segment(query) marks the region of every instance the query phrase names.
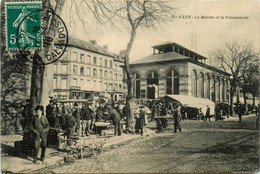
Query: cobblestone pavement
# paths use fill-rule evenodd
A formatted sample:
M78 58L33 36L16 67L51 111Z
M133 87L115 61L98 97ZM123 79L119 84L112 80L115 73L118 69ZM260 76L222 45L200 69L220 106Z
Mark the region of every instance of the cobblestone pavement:
M124 172L153 172L183 172L187 173L194 172L255 172L259 167L259 135L257 130L243 129L210 129L207 125L203 130L202 122L192 121L185 124L196 124L197 126L191 126L193 129L187 129L180 133L172 133L172 127L162 133L134 140L124 145L114 147L105 151L103 155L99 159L89 158L81 160L76 160L72 163L67 163L61 166L54 168L47 168L43 170L35 171L38 172L73 173L92 172ZM198 126L200 128L195 129L193 128Z

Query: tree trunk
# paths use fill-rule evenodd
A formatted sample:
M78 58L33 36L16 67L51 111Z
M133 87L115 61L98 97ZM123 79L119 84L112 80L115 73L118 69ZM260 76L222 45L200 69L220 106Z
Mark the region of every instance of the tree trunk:
M32 67L31 86L31 92L30 97L33 108L35 108L36 105L42 105L42 103L43 97L50 97L48 96L43 96L43 88L44 75L45 65L44 66L41 62L41 58L44 54L43 55L44 52L47 53L50 47L51 46L46 46L48 47L44 47L43 50L37 51L35 51L33 67ZM45 12L46 14L48 9L53 10L54 10L57 15L59 15L64 5L65 1L63 0L55 0L55 3L53 3L54 1L51 2L48 0L44 1L42 6L44 10L42 12L44 16ZM49 30L54 30L53 28L49 28ZM49 89L44 89L45 90L51 90ZM45 72L48 73L50 72Z
M246 93L244 89L243 90L243 96L245 108L244 112L246 112L244 114L248 115L248 107L246 97Z
M40 56L36 54L34 57L32 69L31 84L31 92L30 97L33 109L34 109L36 105L40 105L42 100L42 94L43 80L45 65L38 63L36 62L41 62L41 60Z
M234 114L233 100L234 94L234 92L231 88L230 93L230 116L233 116Z
M127 84L128 94L126 98L126 105L128 112L126 121L127 123L127 130L132 131L133 131L134 127L134 103L132 91L133 82L132 81L133 78L131 72L129 64L129 55L132 48L133 44L136 34L136 29L134 28L133 27L132 32L130 38L130 40L127 46L127 48L124 55L124 60L125 70L127 78Z

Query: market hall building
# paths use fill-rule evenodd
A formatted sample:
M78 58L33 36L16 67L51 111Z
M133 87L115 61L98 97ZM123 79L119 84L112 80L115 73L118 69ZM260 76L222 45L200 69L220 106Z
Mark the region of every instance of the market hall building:
M216 103L221 102L229 102L228 85L228 74L218 69L207 64L206 63L207 58L184 47L176 43L168 42L160 45L153 46L153 54L130 63L130 67L134 78L133 82L133 94L136 99L157 99L165 96L166 95L180 95L193 96L193 97L209 99Z

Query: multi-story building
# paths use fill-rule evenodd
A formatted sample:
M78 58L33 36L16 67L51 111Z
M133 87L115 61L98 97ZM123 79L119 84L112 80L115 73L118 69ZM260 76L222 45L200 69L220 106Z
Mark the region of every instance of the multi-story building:
M209 99L215 102L224 102L229 100L228 89L228 74L218 69L206 64L206 57L200 55L176 43L166 43L154 46L153 47L153 54L139 60L130 63L130 67L134 77L133 93L136 99L156 99L164 96L168 94L183 95Z
M98 95L102 95L106 93L110 94L112 98L116 101L123 98L123 83L122 79L123 73L122 66L123 62L121 58L114 54L109 52L106 47L101 47L97 45L95 41L87 42L72 38L70 38L68 46L65 53L58 61L54 63L54 83L53 91L55 96L59 99L86 99L92 94Z

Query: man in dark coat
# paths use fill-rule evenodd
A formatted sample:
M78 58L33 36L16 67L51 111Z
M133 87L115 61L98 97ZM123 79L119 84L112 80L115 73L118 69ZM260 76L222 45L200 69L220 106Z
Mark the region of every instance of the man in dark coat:
M99 121L104 120L104 116L103 111L104 113L103 108L104 110L103 104L100 104L96 110L96 121Z
M58 120L58 108L56 102L52 97L50 100L50 102L46 107L46 116L50 125L50 127L54 128L58 128L59 127Z
M43 115L44 111L43 106L39 105L35 108L36 114L37 115L33 117L29 125L29 129L32 133L34 136L34 155L33 153L34 162L36 162L40 146L40 144L42 148L41 155L41 161L44 162L46 146L47 146L47 133L50 127L47 119L46 116Z
M180 132L182 131L180 125L179 121L180 122L181 113L180 109L180 105L177 104L175 107L173 118L174 120L174 132L178 132L177 131L178 128Z
M207 106L206 115L205 114L206 122L208 118L210 122L210 108L208 104Z
M136 118L136 126L135 124L136 133L139 133L139 128L141 132L141 135L143 135L144 126L145 122L145 111L143 110L144 106L140 106L140 110L138 114L137 114L138 116Z
M73 114L72 114L75 119L75 127L74 125L75 129L74 132L78 134L76 135L79 135L80 125L80 118L81 120L80 110L77 103L74 103L74 109Z
M66 131L67 139L71 139L71 137L74 137L74 132L76 124L75 118L74 118L70 112L70 109L66 107L65 107L63 111L63 113L61 117L62 122L61 125L62 129L65 131ZM71 143L72 142L68 142L69 146Z
M118 132L118 136L121 136L122 131L121 130L121 123L120 118L121 120L120 116L114 108L112 108L108 107L109 111L109 115L108 119L113 121L114 129L114 136L116 136Z
M94 112L90 107L90 103L85 103L85 107L84 105L81 110L82 126L82 135L84 138L85 134L85 129L86 131L86 135L89 136L90 134L90 130L91 124L93 117L94 116L92 116Z

